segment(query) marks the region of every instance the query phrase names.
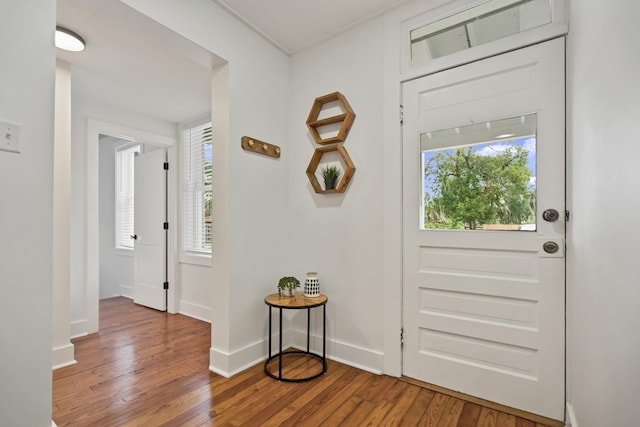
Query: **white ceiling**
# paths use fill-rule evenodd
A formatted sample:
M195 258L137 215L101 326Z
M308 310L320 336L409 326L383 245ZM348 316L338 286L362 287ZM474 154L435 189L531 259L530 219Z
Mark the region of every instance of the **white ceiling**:
M213 54L176 34L117 0L57 0L57 24L76 32L86 40L87 48L82 52L67 52L57 49L57 58L72 64L72 90L74 95L99 100L103 103L175 123L191 120L209 112L211 71L217 60ZM408 0L212 0L288 54L298 51L319 42L408 1Z
M230 0L212 0L261 34L286 53L291 54L308 47L385 12L408 2L408 0Z
M81 52L67 52L57 48L57 58L72 64L72 93L76 96L97 100L104 104L171 122L178 123L197 118L210 111L211 93L211 69L216 59L212 54L125 5L118 0L57 0L57 25L73 30L85 39L87 48Z

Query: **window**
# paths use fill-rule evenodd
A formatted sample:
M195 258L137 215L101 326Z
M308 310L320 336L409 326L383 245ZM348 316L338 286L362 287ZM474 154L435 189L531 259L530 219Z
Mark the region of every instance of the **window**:
M552 23L552 15L551 4L549 0L489 0L471 8L412 30L410 32L411 56L411 65L416 66L426 64L428 61L516 34Z
M204 123L190 124L183 127L182 142L183 182L183 238L182 243L183 251L196 254L210 254L212 249L212 134L211 121Z
M134 159L137 153L140 153L140 145L125 144L116 148L115 165L116 169L115 174L116 179L115 192L115 245L117 249L133 250L133 241L131 237L134 233Z
M536 113L425 133L420 136L422 172L422 229L511 230L536 231Z

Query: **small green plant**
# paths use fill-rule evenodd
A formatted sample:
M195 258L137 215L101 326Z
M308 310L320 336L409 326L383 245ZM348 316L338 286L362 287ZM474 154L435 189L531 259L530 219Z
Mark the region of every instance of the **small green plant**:
M325 190L330 190L335 189L337 180L338 180L342 172L341 168L334 165L329 165L321 169L320 174L324 180L325 186Z
M341 168L338 167L334 165L329 165L321 169L320 173L321 175L324 180L337 180L340 176L342 172Z
M281 297L284 290L288 290L288 295L293 297L296 287L301 283L296 277L290 276L284 276L279 279L278 286L278 292Z

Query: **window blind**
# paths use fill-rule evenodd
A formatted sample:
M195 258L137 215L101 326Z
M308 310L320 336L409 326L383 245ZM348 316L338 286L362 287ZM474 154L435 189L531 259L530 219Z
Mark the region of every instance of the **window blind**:
M188 252L205 253L211 253L212 243L212 136L211 122L184 128L182 137L183 143L183 169L184 173L183 180L184 184L183 193L183 250Z
M136 154L140 152L140 145L137 144L133 146L127 145L116 148L116 163L115 214L115 244L116 248L125 249L133 249L133 241L130 236L134 234L134 159Z

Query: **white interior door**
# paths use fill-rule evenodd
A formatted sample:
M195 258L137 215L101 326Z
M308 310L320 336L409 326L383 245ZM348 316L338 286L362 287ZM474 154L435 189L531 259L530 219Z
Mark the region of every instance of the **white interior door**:
M565 226L564 95L564 39L557 39L410 81L403 85L404 122L403 131L403 225L404 250L403 319L404 327L403 372L406 376L555 419L564 419L565 268L564 249ZM505 179L515 181L523 177L516 172L508 175L503 171L523 171L523 163L529 171L528 183L519 186L523 198L492 194L499 185ZM555 218L542 212L553 208L560 214ZM502 165L496 167L499 153Z
M134 302L143 305L160 310L166 310L166 291L163 286L166 279L166 231L163 226L166 221L166 172L163 166L166 160L166 153L164 149L157 150L139 154L135 157L134 182L134 228L135 232L134 255Z

